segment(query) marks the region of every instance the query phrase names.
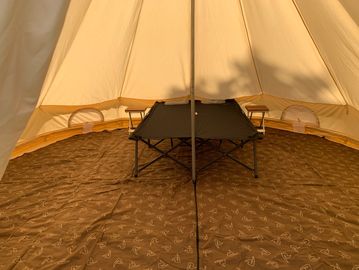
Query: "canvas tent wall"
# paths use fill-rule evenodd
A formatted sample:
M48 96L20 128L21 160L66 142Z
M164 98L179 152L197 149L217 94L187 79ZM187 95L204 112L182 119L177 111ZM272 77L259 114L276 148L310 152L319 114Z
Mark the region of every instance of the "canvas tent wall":
M65 0L61 1L33 0L22 1L6 0L0 1L0 179L8 161L10 155L29 119L36 105L40 92L57 40L62 28L69 1Z
M322 128L359 141L359 3L355 0L224 0L196 0L195 26L196 52L195 86L197 98L235 98L242 103L250 102L265 104L270 108L270 118L280 119L281 113L287 106L295 104L305 105L317 114ZM62 27L60 36L42 87L35 85L33 99L41 92L36 107L18 144L27 143L44 134L66 129L70 113L77 109L87 107L96 108L102 111L106 121L126 117L123 109L130 103L151 103L155 100L185 97L189 95L191 58L191 0L166 0L79 0L70 2L64 24L59 19L53 29ZM1 49L11 59L17 59L20 55ZM3 144L8 150L14 146L14 139ZM4 97L18 86L13 86L2 91ZM44 25L51 25L50 18L40 17ZM8 110L3 116L11 117L14 113ZM2 75L0 83L4 84L8 77ZM14 10L7 9L6 13L9 17ZM84 120L91 121L92 117L90 113ZM15 79L21 82L21 78L17 73ZM24 60L24 65L30 65L29 60ZM46 3L55 6L65 5ZM31 65L37 67L38 63Z

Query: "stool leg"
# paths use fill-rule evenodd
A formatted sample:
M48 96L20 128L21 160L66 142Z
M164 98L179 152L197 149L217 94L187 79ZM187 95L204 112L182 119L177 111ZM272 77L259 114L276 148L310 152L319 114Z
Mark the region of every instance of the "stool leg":
M136 140L135 145L135 159L134 172L134 176L137 177L138 175L138 140Z
M133 129L133 123L132 116L131 112L129 112L129 116L130 124L131 129Z
M265 112L263 112L262 120L262 124L263 134L265 134L265 121L264 116L265 118Z
M262 115L260 127L263 128L264 116L264 112L262 112Z
M254 177L257 178L258 178L257 160L256 149L256 142L257 141L253 140L253 154L254 170Z

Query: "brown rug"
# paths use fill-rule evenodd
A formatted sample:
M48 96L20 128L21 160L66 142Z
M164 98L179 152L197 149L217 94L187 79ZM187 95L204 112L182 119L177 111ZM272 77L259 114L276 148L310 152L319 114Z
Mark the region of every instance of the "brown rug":
M143 171L137 179L131 177L134 143L127 139L129 133L124 130L76 136L11 161L0 184L0 269L196 269L195 211L192 186L189 173L171 161L164 159ZM255 180L249 171L230 160L224 158L199 176L198 189L200 232L200 269L298 269L302 270L317 269L359 269L359 151L316 137L268 129L266 137L258 143L259 180ZM145 162L156 156L155 152L141 144L140 161ZM185 162L190 162L190 150L183 146L173 154ZM251 147L247 146L236 154L243 162L251 162ZM199 162L203 163L216 155L205 147L199 150Z

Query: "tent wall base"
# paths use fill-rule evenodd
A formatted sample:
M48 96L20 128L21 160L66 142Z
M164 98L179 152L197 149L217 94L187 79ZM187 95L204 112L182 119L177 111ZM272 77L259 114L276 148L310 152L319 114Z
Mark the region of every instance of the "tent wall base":
M49 133L43 134L27 142L17 145L12 154L11 159L15 158L27 153L40 149L54 143L71 137L76 135L83 134L83 130L82 126L75 126L71 128L67 128ZM340 134L335 133L327 130L316 128L306 127L305 134L307 134L319 136L331 141L359 150L359 141ZM128 128L128 118L121 118L119 119L95 124L93 128L93 132L99 132L107 130L109 131L124 128ZM293 125L290 123L275 119L270 119L266 118L266 127L289 131L293 131ZM134 124L138 124L141 119L134 119ZM259 119L253 119L255 125Z
M29 153L47 146L62 140L78 135L83 134L83 125L77 125L70 128L66 128L53 132L43 134L35 138L30 141L17 145L13 152L11 157L12 159L21 156L26 153ZM122 118L111 121L97 123L94 125L92 131L95 132L110 131L118 129L128 129L129 125L128 118ZM133 119L133 123L137 125L140 121L140 119Z

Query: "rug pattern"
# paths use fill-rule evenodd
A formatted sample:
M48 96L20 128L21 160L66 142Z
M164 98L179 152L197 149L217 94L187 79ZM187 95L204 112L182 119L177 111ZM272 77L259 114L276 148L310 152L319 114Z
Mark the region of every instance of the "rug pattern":
M141 173L139 178L131 177L134 143L128 139L127 130L112 131L76 136L11 161L0 184L0 269L187 269L196 269L195 218L193 191L189 173L171 161L163 159ZM200 175L198 181L198 193L200 232L200 266L202 270L219 269L298 269L302 270L319 269L359 269L359 152L318 137L268 129L265 138L258 143L259 179L255 180L250 172L226 158L209 168ZM244 162L251 163L251 148L249 144L235 154ZM181 146L173 155L185 162L190 162L190 150ZM156 156L155 152L141 144L140 159L145 162ZM205 147L199 150L199 161L204 163L217 155Z

